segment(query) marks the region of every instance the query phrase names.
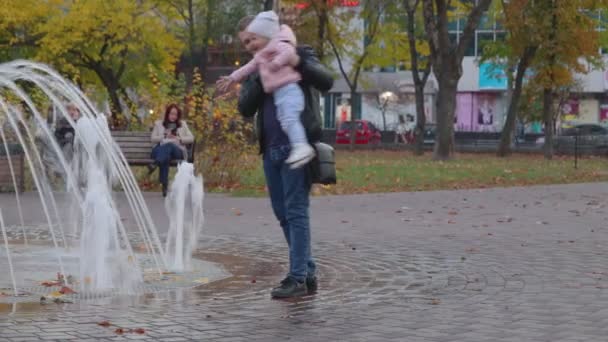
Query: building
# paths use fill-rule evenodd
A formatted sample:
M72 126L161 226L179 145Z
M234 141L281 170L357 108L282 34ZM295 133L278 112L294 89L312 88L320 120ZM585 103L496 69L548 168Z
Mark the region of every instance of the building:
M480 63L479 59L485 43L505 39L506 33L499 21L486 15L482 19L471 45L467 48L462 65L463 74L458 84L457 105L454 124L457 131L500 132L504 124L509 103L507 97L507 78L504 69L491 63ZM377 68L363 73L357 94L352 100L345 80L340 77L324 100L324 122L326 128L335 128L337 122L345 119L344 113L349 113L351 108L361 108L358 118L371 121L378 127L383 127L381 99L383 94L389 91L395 95L393 105L385 113L389 130L397 122L399 114L415 113L413 84L411 72L402 70L397 66L390 68ZM577 86L568 99L562 99L557 105L562 114L559 121L560 125L565 126L575 123L608 123L608 71L589 66L590 73L575 76ZM425 112L427 116L427 122L435 122L434 100L437 87L435 78L431 75L425 89ZM460 40L466 19L465 15L454 19L449 26L450 38L455 41ZM599 10L591 14L598 19L598 23L607 22L608 12ZM527 125L527 132L539 133L542 127L540 123ZM351 28L362 30L364 23L359 20L353 20L350 24ZM359 5L348 9L355 11L361 10ZM345 60L346 70L351 66ZM336 61L333 69L338 70ZM598 26L598 31L606 28Z

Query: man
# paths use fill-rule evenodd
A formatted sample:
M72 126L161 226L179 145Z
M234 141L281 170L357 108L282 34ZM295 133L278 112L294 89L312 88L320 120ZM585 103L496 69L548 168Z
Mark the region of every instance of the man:
M257 129L260 148L260 152L263 156L264 171L269 192L273 211L282 228L289 247L290 266L288 276L271 292L272 298L286 298L302 296L316 292L317 280L315 275L316 267L311 254L309 211L311 180L310 169L306 166L292 170L285 162L290 152L289 142L278 121L272 94L264 93L258 74L254 74L242 83L238 108L243 117L252 117L257 113ZM291 63L302 76L299 85L304 93L305 105L301 118L307 136L308 142L312 144L319 141L322 133L318 90L327 91L333 86L333 76L320 62L310 47L297 47L298 57ZM255 17L250 16L242 19L239 25L239 38L247 51L253 55L263 46L246 29Z

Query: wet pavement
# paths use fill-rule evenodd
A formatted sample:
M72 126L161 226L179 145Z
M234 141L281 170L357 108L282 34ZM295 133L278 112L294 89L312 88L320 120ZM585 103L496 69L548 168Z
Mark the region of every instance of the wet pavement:
M220 195L208 195L205 204L207 221L196 254L197 258L220 265L230 276L220 280L173 291L160 291L140 296L116 296L91 300L78 300L71 304L31 304L0 305L0 341L77 340L106 341L141 339L160 341L575 341L604 341L608 335L608 227L608 183L501 189L315 197L312 202L313 252L319 263L319 293L298 300L280 301L270 299L270 290L283 276L287 268L287 252L281 231L274 219L267 199L232 198ZM48 242L35 194L23 195L29 241ZM14 244L20 237L14 199L10 194L0 194L0 201ZM161 233L167 230L161 194L149 193L144 196ZM126 211L123 217L126 225L132 226Z

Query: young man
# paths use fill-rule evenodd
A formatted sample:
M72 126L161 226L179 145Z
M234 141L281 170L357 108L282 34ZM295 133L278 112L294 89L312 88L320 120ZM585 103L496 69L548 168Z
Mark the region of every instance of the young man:
M260 151L263 156L264 171L274 213L280 224L289 247L290 266L288 275L272 292L272 298L287 298L301 296L315 292L317 288L316 269L311 252L311 244L309 210L311 182L309 167L292 169L285 162L290 152L289 140L281 128L277 116L277 111L272 95L265 93L258 74L254 74L242 83L238 107L243 116L252 117L257 113L257 129L260 146ZM312 144L319 141L322 133L321 120L319 109L319 91L327 91L333 86L333 76L320 62L311 47L298 47L296 57L292 64L303 77L299 84L304 94L305 101L301 119L308 141ZM239 24L239 37L246 50L253 55L264 45L246 30L254 17L244 17Z

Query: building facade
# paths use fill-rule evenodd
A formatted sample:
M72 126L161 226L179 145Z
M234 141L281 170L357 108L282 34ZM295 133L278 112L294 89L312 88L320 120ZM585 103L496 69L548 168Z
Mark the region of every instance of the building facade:
M480 58L485 44L505 39L506 33L499 21L486 14L482 19L473 41L467 49L462 64L463 72L458 84L457 104L454 122L455 131L500 132L504 124L509 103L507 95L507 79L505 69L491 63L480 63ZM324 100L325 128L335 128L340 121L351 117L339 114L349 112L349 108L361 108L360 113L353 114L358 118L371 121L378 127L383 127L384 117L388 123L387 129L391 129L398 120L399 114L415 114L414 90L411 72L402 70L397 66L391 68L376 69L363 73L357 94L352 99L343 79L339 78L334 86ZM595 69L589 64L589 73L575 75L576 87L572 89L569 98L556 100L556 106L561 114L558 120L558 126L565 127L579 123L593 123L608 124L608 72L603 69ZM425 110L427 122L436 122L435 104L436 82L432 74L425 89ZM467 17L463 15L454 19L449 26L450 39L459 42ZM608 15L606 11L599 10L589 14L598 19L597 31L606 31L603 23L608 22ZM381 96L388 91L393 92L395 96L388 110L382 106ZM543 124L531 122L526 125L527 132L539 134ZM350 24L353 29L363 29L364 22L354 21ZM358 11L361 7L352 7L348 10ZM338 71L337 62L332 65ZM350 66L346 60L347 71Z

